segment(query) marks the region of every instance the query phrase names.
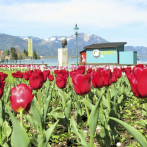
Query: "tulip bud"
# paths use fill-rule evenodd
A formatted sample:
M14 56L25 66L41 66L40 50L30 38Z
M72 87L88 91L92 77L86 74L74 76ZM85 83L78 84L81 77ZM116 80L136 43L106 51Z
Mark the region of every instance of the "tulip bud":
M4 81L0 81L0 98L1 98L4 92L4 88L5 82Z
M54 80L54 77L51 73L48 77L49 80L52 81Z
M10 98L11 106L13 110L13 111L18 112L19 112L23 110L29 110L31 102L33 98L32 89L28 86L25 84L20 84L15 87L11 89L11 94Z
M66 77L61 76L57 76L56 79L56 85L59 86L57 87L62 89L66 87L67 79Z
M81 74L77 74L72 77L72 81L75 92L79 95L83 95L89 93L89 92L91 88L91 82L90 75L88 74L85 75Z
M40 89L42 87L44 80L44 78L43 73L33 72L35 73L32 73L31 77L29 79L29 83L32 89Z

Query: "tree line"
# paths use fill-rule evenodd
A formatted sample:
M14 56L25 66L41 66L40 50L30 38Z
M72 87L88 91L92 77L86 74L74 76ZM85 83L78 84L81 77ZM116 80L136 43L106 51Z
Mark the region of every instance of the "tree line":
M28 56L28 51L25 49L24 48L22 52L21 52L17 49L14 47L9 48L11 49L6 49L6 50L3 54L4 59L6 55L8 57L9 57L10 60L19 60L28 58L32 58ZM33 52L32 59L40 59L40 57L36 52L34 49Z

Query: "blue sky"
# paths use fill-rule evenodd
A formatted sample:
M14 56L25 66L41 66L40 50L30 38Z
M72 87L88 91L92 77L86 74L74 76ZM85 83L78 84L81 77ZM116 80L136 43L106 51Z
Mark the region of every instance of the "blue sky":
M73 28L77 22L79 29L79 33L95 34L111 42L119 41L123 41L127 42L127 45L138 46L147 46L147 0L0 0L0 33L10 34L16 36L35 36L41 38L48 38L55 35L60 36L70 36L74 34Z

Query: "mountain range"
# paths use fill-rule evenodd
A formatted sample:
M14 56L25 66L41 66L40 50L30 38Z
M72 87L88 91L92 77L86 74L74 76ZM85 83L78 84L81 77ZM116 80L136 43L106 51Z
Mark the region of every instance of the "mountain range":
M49 38L45 39L43 39L31 36L26 36L28 37L22 36L13 36L1 33L0 34L0 50L4 50L9 49L12 47L13 47L17 48L20 53L23 49L27 49L28 47L28 39L32 39L33 43L33 48L40 56L53 57L57 57L57 50L62 47L61 42L62 39L66 39L67 41L67 45L66 47L68 48L69 56L75 56L76 52L76 37L75 35L71 36L53 36ZM84 46L85 46L97 43L101 43L110 42L94 34L90 35L85 34L83 33L79 33L78 36L78 49L79 51L83 50ZM135 46L125 46L125 51L137 51L138 56L142 56L147 55L147 47L141 46L133 47Z

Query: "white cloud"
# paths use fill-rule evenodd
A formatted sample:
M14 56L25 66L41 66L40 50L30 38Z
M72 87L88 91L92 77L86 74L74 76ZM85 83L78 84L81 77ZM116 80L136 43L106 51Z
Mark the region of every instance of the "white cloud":
M128 0L128 2L135 4L137 4L138 6L138 4L143 6L147 6L147 0Z
M132 1L132 0L125 1L113 0L72 0L70 1L61 2L53 3L27 3L17 4L17 3L10 5L1 5L0 8L0 21L4 22L5 21L20 23L27 23L31 22L38 23L48 24L71 25L77 23L81 25L86 25L91 27L94 26L100 28L107 28L116 27L120 25L130 24L134 23L138 23L143 25L147 25L147 9L139 9L138 5L137 4L137 0ZM142 4L147 4L146 0L140 0L138 1Z

